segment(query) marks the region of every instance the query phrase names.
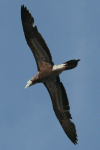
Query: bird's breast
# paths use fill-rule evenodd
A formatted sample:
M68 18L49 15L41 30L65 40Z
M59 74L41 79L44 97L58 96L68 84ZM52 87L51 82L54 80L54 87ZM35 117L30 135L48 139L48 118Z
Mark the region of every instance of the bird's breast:
M41 81L44 82L47 80L59 75L62 71L63 70L55 70L51 69L47 69L43 71L41 71L39 72L39 76Z

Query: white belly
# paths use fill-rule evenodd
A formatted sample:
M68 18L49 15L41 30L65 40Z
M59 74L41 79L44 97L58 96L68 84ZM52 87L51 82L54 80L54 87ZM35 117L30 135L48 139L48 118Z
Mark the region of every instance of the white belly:
M66 67L66 64L62 64L58 65L54 65L52 69L54 76L56 76L60 74L60 72L61 74L63 70L64 71Z
M59 65L54 65L52 70L54 71L58 70L58 71L62 70L60 71L64 71L66 67L66 64L61 64Z
M63 72L61 71L64 71L66 67L66 65L65 64L62 64L58 65L54 65L52 69L53 70L48 70L50 71L46 70L44 72L40 73L40 77L42 81L43 82L47 80L56 76L57 76Z

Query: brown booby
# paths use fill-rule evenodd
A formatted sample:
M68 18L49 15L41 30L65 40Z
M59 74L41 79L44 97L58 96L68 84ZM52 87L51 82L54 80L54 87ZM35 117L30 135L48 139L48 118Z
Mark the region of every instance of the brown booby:
M69 119L72 119L70 112L70 109L68 100L66 92L64 87L61 81L60 80L59 74L63 73L62 72L62 71L72 69L76 67L80 59L76 60L71 60L59 65L54 65L49 49L43 38L39 32L38 31L37 26L33 27L34 23L34 19L29 12L26 7L25 8L23 4L21 7L21 17L23 29L27 43L29 46L35 58L37 64L38 70L37 74L28 81L26 87L24 88L26 88L37 83L43 83L47 89L50 95L52 102L53 107L55 114L59 121L63 129L71 141L75 144L77 144L77 136L76 129L74 123Z

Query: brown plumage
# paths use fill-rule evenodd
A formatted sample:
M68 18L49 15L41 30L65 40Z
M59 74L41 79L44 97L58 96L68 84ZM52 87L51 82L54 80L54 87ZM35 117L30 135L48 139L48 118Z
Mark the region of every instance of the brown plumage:
M39 32L38 31L36 26L34 27L33 28L34 20L34 19L29 12L26 7L22 6L21 7L21 17L23 29L27 43L29 46L35 58L37 64L38 70L37 74L28 81L26 87L42 82L45 86L47 89L49 93L51 98L54 111L63 129L71 141L75 144L77 144L77 138L76 129L74 123L69 119L72 119L70 112L70 109L68 100L66 92L62 82L60 82L59 74L63 72L61 71L72 69L76 67L78 63L79 60L72 60L68 61L63 64L58 65L54 65L49 49L46 44L43 38Z

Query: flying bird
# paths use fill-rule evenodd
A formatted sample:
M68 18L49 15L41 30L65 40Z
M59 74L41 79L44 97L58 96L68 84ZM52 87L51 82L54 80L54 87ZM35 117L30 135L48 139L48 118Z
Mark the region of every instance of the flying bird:
M77 135L76 128L74 124L71 120L72 118L70 113L70 109L67 95L64 87L61 81L60 80L59 73L60 75L63 71L75 68L80 60L81 59L75 60L76 59L71 60L59 65L54 65L54 62L52 61L52 57L48 47L40 33L38 31L37 26L34 26L34 19L27 9L23 4L21 7L21 17L24 34L27 42L35 58L37 65L38 70L37 74L28 81L26 87L24 88L26 88L37 83L43 83L47 89L50 95L52 102L54 112L62 127L66 134L69 138L74 144L77 144Z

